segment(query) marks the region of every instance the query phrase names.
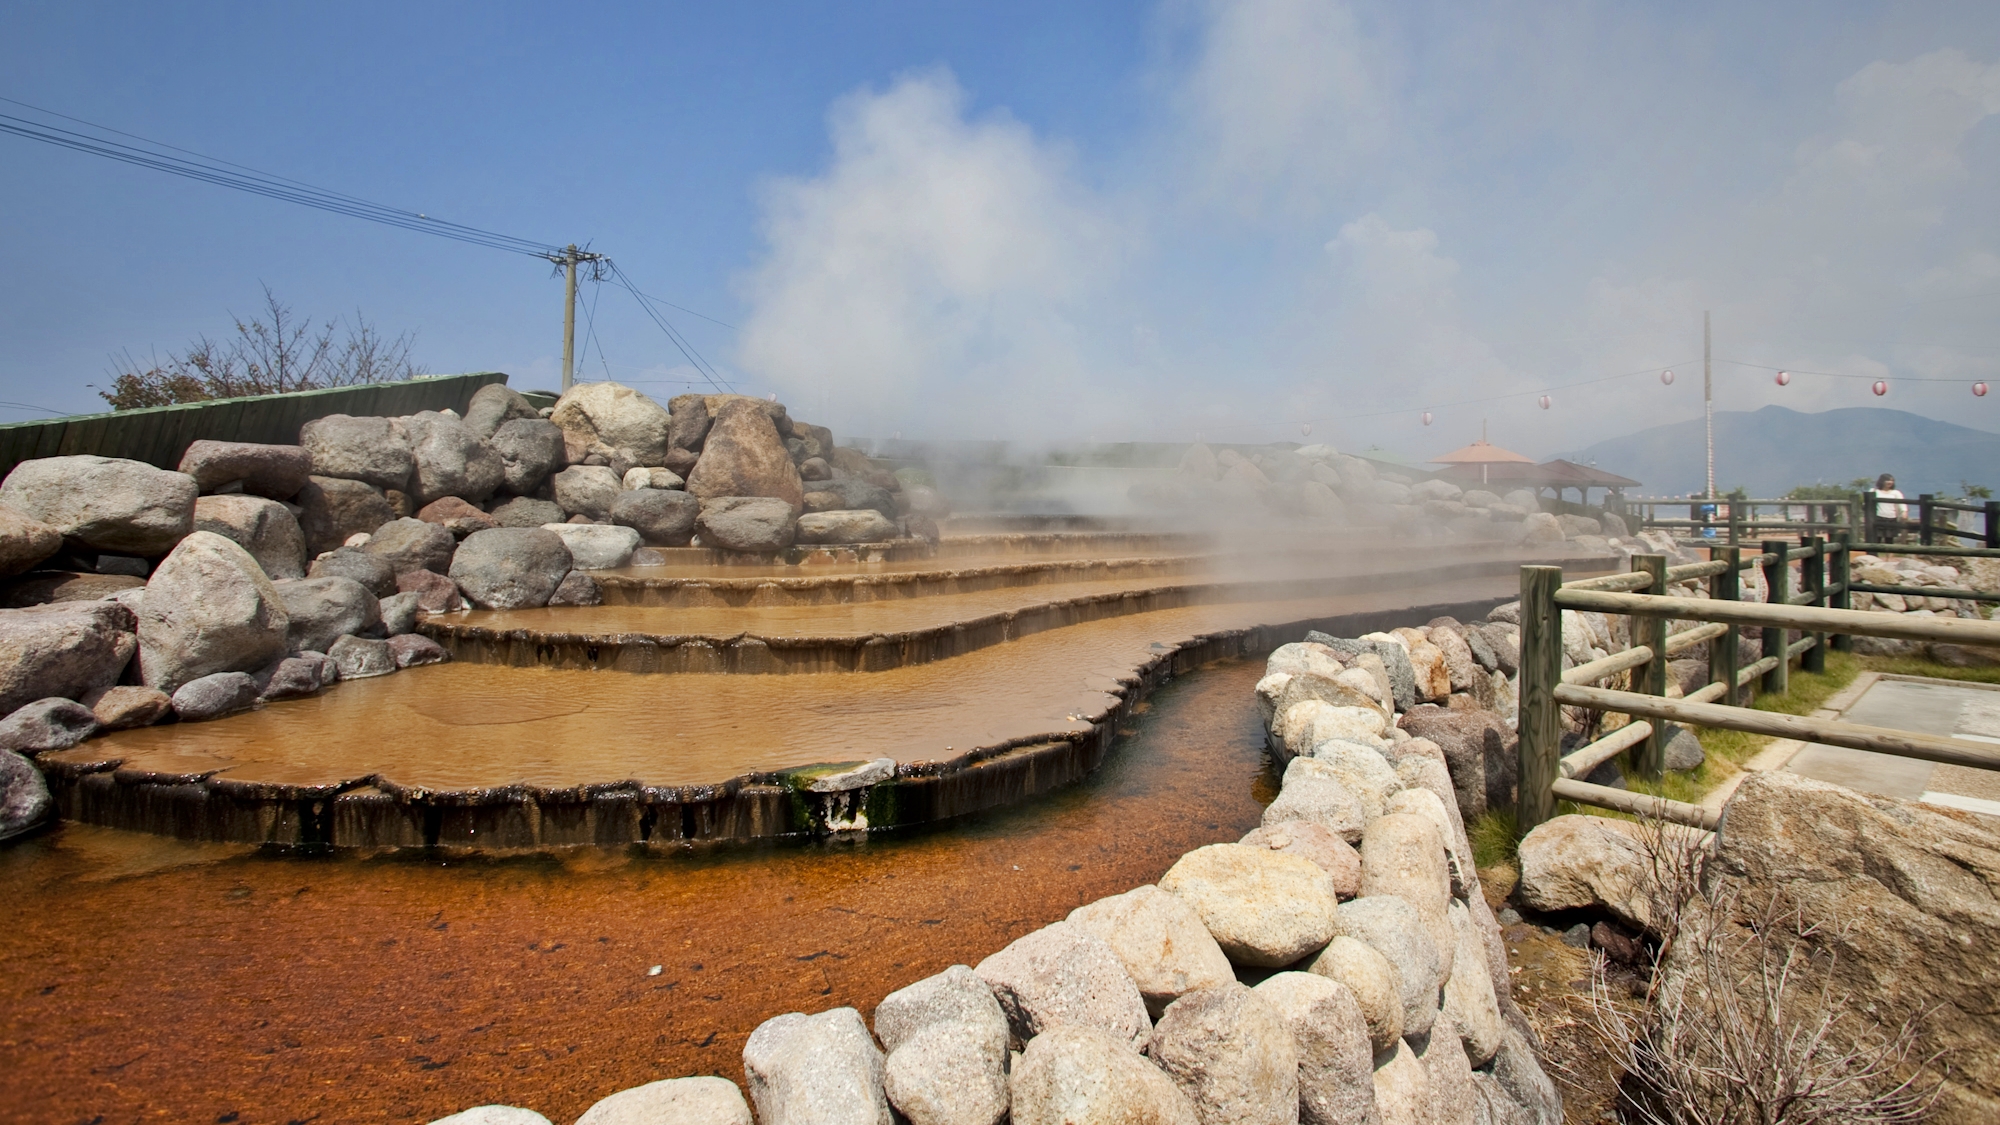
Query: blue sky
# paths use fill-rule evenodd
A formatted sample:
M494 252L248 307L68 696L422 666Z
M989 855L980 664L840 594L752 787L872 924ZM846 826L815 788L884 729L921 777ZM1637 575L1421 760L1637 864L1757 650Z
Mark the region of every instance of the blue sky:
M8 5L0 15L0 95L345 192L540 241L591 240L649 292L733 326L676 314L676 325L733 381L846 433L1065 439L1314 438L1424 452L1463 443L1487 420L1495 440L1540 454L1700 412L1700 311L1715 312L1719 407L1887 405L2000 431L2000 396L1973 399L1969 380L2000 376L2000 9L1991 4L1325 4L1265 3L508 6ZM417 331L417 356L433 370L506 369L520 386L552 385L560 349L560 286L537 261L392 230L0 136L0 399L58 410L91 410L113 353L171 349L256 305L264 282L302 313L362 312L389 332ZM611 375L664 397L696 376L623 293L605 288L584 377ZM1781 390L1764 366L1810 371Z

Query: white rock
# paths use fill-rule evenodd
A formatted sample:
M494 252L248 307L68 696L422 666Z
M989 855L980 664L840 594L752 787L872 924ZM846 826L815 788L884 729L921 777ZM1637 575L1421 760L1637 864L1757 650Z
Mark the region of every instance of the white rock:
M1264 811L1260 824L1268 826L1301 821L1317 824L1350 843L1358 841L1367 822L1361 800L1343 784L1340 774L1328 763L1302 757L1293 759L1286 767L1280 794Z
M1326 768L1362 802L1365 818L1371 820L1383 814L1387 800L1402 789L1402 783L1395 771L1379 751L1367 745L1343 739L1330 739L1313 746L1310 756Z
M1408 1044L1399 1041L1394 1051L1375 1071L1373 1077L1376 1105L1380 1113L1382 1125L1443 1125L1433 1122L1432 1115L1433 1097L1428 1076L1422 1064Z
M1102 939L1112 948L1139 989L1150 1015L1155 1018L1178 997L1197 989L1220 986L1235 979L1229 961L1194 909L1181 899L1148 884L1123 894L1111 896L1072 910L1066 921Z
M1298 1059L1298 1117L1301 1125L1364 1125L1375 1117L1372 1071L1373 1053L1367 1021L1352 991L1338 981L1314 973L1280 972L1259 983L1254 990L1275 1009L1295 1041Z
M1400 1040L1403 1032L1403 985L1399 971L1391 961L1371 946L1355 938L1343 935L1332 940L1307 970L1341 984L1349 990L1361 1010L1374 1052L1384 1051Z
M1181 1088L1203 1122L1227 1122L1245 1125L1295 1125L1299 1115L1299 1063L1296 1043L1280 1014L1261 994L1233 980L1218 986L1189 992L1169 1006L1156 1027L1145 1053Z
M1464 1041L1464 1049L1472 1066L1484 1066L1498 1050L1504 1034L1504 1028L1483 939L1469 909L1464 904L1453 903L1449 915L1457 943L1452 973L1445 984L1442 1014L1449 1019Z
M883 1059L858 1011L844 1006L814 1015L790 1013L768 1020L751 1033L744 1049L745 1071L758 1120L765 1125L894 1125L883 1089Z
M1275 968L1288 965L1324 946L1338 931L1335 910L1338 902L1331 875L1309 860L1268 849L1227 843L1205 846L1183 855L1160 881L1159 888L1188 902L1233 964Z
M1174 1081L1117 1037L1082 1025L1060 1025L1031 1040L1011 1071L1011 1125L1205 1125Z
M981 962L974 970L992 988L1017 1039L1028 1040L1058 1024L1080 1024L1116 1037L1136 1051L1151 1031L1142 995L1115 951L1107 942L1081 927L1059 922L1024 936Z
M616 568L627 564L641 543L640 533L634 528L616 525L551 523L543 525L543 529L558 534L570 552L573 568L580 570L599 570Z
M1449 976L1458 940L1446 910L1451 901L1450 879L1443 840L1435 824L1422 816L1399 813L1386 813L1368 824L1361 843L1362 875L1360 889L1361 901L1376 896L1395 896L1415 908L1438 954L1437 973L1440 980Z
M1403 1035L1408 1036L1428 1033L1439 1011L1439 991L1443 981L1439 952L1416 908L1402 898L1388 895L1363 896L1341 905L1339 922L1344 934L1369 945L1395 966L1401 986Z
M615 1093L593 1104L578 1120L575 1125L752 1125L751 1111L737 1085L722 1077L702 1076L662 1080Z

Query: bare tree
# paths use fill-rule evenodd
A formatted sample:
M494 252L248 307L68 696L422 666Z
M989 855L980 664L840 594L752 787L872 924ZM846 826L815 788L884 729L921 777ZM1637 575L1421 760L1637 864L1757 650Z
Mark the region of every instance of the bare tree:
M1649 904L1663 940L1644 999L1634 1002L1609 982L1605 957L1594 954L1590 994L1582 1002L1581 1022L1625 1077L1620 1084L1620 1119L1645 1125L1900 1125L1925 1118L1944 1083L1920 1078L1940 1056L1918 1054L1919 1020L1890 1028L1864 1013L1833 985L1842 930L1809 916L1803 906L1780 891L1752 893L1740 880L1705 876L1706 850L1698 835L1650 820L1639 839L1646 856Z
M407 379L425 373L410 359L415 335L408 333L386 339L357 311L353 321L328 321L316 328L311 318L300 318L265 285L263 311L247 320L232 316L235 336L220 342L201 335L181 353L141 363L128 352L115 357L112 388L98 393L116 409L279 393Z

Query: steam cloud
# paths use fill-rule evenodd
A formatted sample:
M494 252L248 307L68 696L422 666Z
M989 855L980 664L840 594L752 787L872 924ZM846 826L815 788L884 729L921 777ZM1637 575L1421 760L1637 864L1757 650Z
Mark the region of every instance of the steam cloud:
M736 360L808 416L850 433L1061 440L1298 440L1298 422L1318 418L1313 438L1427 454L1462 443L1489 417L1495 441L1538 455L1699 413L1700 311L1715 310L1719 358L1893 380L1891 399L1871 400L1864 380L1803 376L1781 391L1761 368L1717 364L1720 407L1889 405L1996 430L1961 386L1910 379L2000 377L1992 311L2000 297L2000 210L1992 209L2000 68L1914 31L1885 59L1878 28L1725 14L1550 8L1485 11L1251 0L1162 9L1154 71L1138 84L1148 125L1115 143L1080 149L978 101L941 67L847 94L829 112L832 154L824 170L763 189L764 256L740 281L751 310ZM1463 408L1444 404L1644 370L1647 375L1556 392L1556 410L1536 410L1533 395ZM1750 56L1794 60L1782 73L1747 73L1716 44L1740 39ZM1671 389L1653 377L1661 367L1688 365Z

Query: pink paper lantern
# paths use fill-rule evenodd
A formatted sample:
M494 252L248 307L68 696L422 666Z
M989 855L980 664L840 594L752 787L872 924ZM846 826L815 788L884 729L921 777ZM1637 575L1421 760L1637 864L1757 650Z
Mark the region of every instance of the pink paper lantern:
M1666 370L1661 373L1660 378L1661 384L1669 386L1673 384L1675 377L1673 370Z
M1888 388L1886 381L1878 380L1873 383L1872 388L1873 394L1879 397L1886 395Z
M1776 375L1775 379L1777 386L1787 386L1791 380L1789 372L1780 370Z
M1552 404L1551 396L1544 395L1539 398L1539 406L1545 410L1549 410Z
M1421 414L1421 420L1423 425L1428 426L1432 424L1433 416L1431 412L1426 411Z
M1973 383L1972 388L1973 394L1977 397L1985 397L1988 391L1988 386L1985 382L1982 381Z
M1302 436L1310 436L1312 429L1310 423L1302 423L1300 429Z

